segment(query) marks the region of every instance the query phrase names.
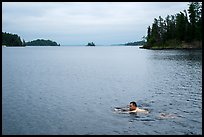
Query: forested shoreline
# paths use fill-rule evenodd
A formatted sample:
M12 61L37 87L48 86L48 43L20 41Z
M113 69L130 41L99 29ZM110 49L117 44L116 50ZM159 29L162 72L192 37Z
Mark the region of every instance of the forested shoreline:
M24 38L22 41L19 35L5 32L2 32L2 46L14 47L18 47L33 46L59 46L61 45L56 43L56 42L49 40L39 39L31 41L25 42Z
M160 15L159 18L155 18L153 23L151 27L149 25L148 27L146 39L147 41L142 48L153 49L172 49L170 48L177 49L202 49L202 2L191 2L190 1L188 11L184 10L183 12L178 13L175 15L168 15L164 20Z
M13 34L5 32L2 32L2 46L25 46L25 41L23 40L22 42L20 36L16 35L18 34Z
M144 45L146 43L143 39L142 41L130 42L123 44L126 46L135 46Z

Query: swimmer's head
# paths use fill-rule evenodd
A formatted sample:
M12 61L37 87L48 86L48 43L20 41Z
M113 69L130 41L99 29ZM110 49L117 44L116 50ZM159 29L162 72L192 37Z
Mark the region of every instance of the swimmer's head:
M130 101L129 109L130 111L135 110L136 110L137 106L136 102L132 101L131 103Z

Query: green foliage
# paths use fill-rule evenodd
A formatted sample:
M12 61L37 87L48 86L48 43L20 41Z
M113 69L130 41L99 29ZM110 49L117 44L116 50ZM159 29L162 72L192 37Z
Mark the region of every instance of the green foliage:
M147 42L149 42L151 37L151 30L150 26L148 26L147 37Z
M59 45L55 42L50 40L36 39L38 40L29 41L31 42L26 42L26 46L61 46Z
M22 42L20 37L16 34L6 33L7 32L2 32L2 45L11 46L22 46Z
M191 43L194 41L202 41L202 2L191 2L190 1L188 10L189 16L188 18L187 12L185 9L184 12L177 13L176 15L170 15L172 16L167 15L167 16L164 20L160 15L158 19L155 18L153 23L151 27L149 25L147 32L147 43L143 46L148 48L157 47L170 47L174 48L176 43L178 48L181 48L178 46L182 45L179 43Z
M56 42L49 40L47 40L39 39L28 42L25 42L24 38L22 42L21 39L17 34L13 34L4 32L2 32L2 45L11 46L59 46L61 45L56 43Z

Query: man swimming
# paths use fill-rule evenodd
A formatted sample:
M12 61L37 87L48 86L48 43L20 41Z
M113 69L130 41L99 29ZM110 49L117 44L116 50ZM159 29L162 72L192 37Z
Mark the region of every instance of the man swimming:
M130 101L129 107L129 111L127 112L139 112L150 113L146 110L138 108L137 104L135 103L137 102L132 101L131 103Z

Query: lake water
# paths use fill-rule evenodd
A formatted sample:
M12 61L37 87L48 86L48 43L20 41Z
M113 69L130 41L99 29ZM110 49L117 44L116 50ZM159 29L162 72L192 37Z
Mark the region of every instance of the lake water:
M202 50L149 50L126 46L100 46L96 47L70 46L62 46L58 47L46 47L2 48L2 131L3 135L10 134L26 135L33 134L37 135L42 134L58 135L69 134L90 135L94 134L99 135L115 135L119 134L124 135L134 134L138 135L177 134L202 134ZM114 111L114 107L124 107L132 101L136 101L139 107L149 110L149 114L139 114L118 113ZM159 117L163 113L174 117Z

